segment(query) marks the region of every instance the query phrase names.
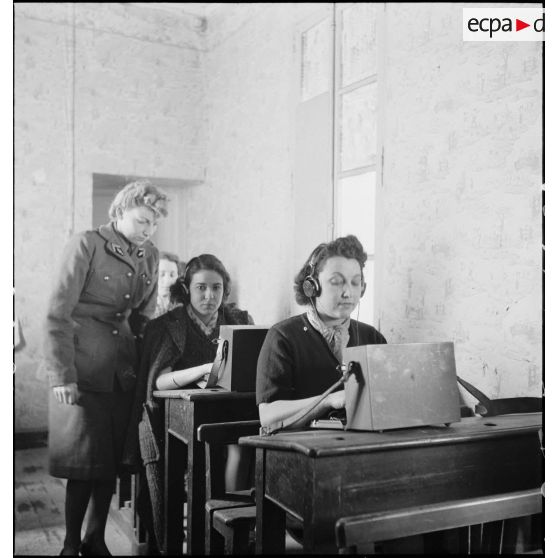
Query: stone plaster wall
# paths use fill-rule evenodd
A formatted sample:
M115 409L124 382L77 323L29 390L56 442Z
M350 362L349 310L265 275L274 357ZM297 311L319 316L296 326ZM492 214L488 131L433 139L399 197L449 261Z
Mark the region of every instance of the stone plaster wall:
M54 271L63 246L71 233L91 227L92 201L92 173L126 174L199 180L203 178L206 146L204 121L201 112L203 85L201 61L204 44L204 20L194 16L180 17L162 11L123 4L15 4L15 264L16 310L26 342L25 348L17 353L15 382L16 430L39 429L46 427L47 401L46 381L36 374L40 350L40 327Z
M299 78L294 42L297 22L316 7L311 5L275 4L242 5L230 4L218 8L209 16L207 29L206 88L207 94L204 112L207 116L208 154L206 183L201 187L191 189L188 201L188 254L194 255L203 251L215 252L230 270L234 284L233 297L242 308L247 308L259 323L270 324L289 316L293 297L291 285L295 270L293 258L294 235L293 158L294 110L293 88Z
M420 5L388 5L385 16L384 122L384 159L383 184L379 192L377 307L382 330L390 342L455 341L458 374L475 384L490 397L541 396L542 321L541 184L542 55L540 43L518 42L462 42L461 5L439 5L432 9Z
M28 345L17 357L16 388L16 429L43 427L46 423L46 385L36 378L39 318L44 314L46 284L50 284L53 265L70 231L89 227L91 216L91 173L138 174L200 180L203 184L189 188L184 203L187 237L183 257L212 251L227 264L235 283L232 299L251 312L259 323L272 323L291 314L295 250L293 173L296 88L300 76L295 44L297 25L315 9L311 4L220 4L209 12L208 22L127 5L16 4L15 52L16 140L15 195L16 307ZM541 46L535 43L462 43L460 6L388 5L385 11L380 135L384 149L383 184L378 188L376 307L381 329L391 342L455 340L458 372L492 396L541 395ZM327 222L328 215L315 215L315 220Z

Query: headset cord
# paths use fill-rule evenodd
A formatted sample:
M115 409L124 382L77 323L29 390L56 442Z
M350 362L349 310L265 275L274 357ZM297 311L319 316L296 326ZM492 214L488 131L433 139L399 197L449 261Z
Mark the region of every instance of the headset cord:
M343 364L338 365L338 370L342 372L342 377L338 380L329 388L319 396L319 399L308 407L300 411L288 420L284 421L283 420L273 423L269 426L260 428L260 435L267 436L275 433L281 430L292 429L305 425L303 419L321 403L331 393L344 383L346 383L349 377L353 372L353 362L351 362L347 365Z

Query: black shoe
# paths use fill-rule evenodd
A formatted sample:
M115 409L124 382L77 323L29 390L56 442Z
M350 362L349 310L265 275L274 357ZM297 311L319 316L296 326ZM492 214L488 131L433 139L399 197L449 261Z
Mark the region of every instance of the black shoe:
M61 550L59 555L63 556L64 555L75 556L79 556L79 551L75 551L73 552L65 547L64 546L62 550Z
M80 547L80 554L83 556L112 556L106 545L104 542L100 545L95 543L87 542L83 541Z

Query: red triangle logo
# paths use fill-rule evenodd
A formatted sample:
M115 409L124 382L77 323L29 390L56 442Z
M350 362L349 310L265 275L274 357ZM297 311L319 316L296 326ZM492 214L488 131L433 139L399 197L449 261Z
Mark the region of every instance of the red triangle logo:
M530 27L530 24L526 23L525 22L521 20L516 18L516 31L519 31L528 27Z

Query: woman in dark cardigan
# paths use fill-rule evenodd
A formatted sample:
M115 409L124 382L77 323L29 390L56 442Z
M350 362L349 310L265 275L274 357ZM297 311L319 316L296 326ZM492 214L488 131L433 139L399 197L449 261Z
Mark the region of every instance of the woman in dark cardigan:
M197 388L204 383L216 354L220 326L254 324L250 314L226 303L230 290L230 276L219 259L207 253L193 258L187 264L184 276L171 287L171 300L182 305L148 323L145 331L133 418L130 425L125 458L125 463L137 470L140 456L145 468L151 503L151 510L146 509L145 503L138 505L144 516L148 513L147 523L152 523L158 546L162 549L163 485L163 405L153 397L153 390L160 389ZM247 468L243 454L238 446L229 446L226 473L226 484L229 489L240 488Z
M277 427L302 413L306 423L333 409L344 409L344 391L342 387L331 393L309 413L305 415L305 410L318 401L321 395L340 378L339 365L342 361L342 349L349 346L387 343L383 335L370 325L350 319L366 289L363 274L363 270L367 257L359 240L352 234L318 246L312 253L295 278L295 298L298 303L307 306L307 312L287 319L273 326L268 332L258 359L256 390L256 401L258 405L261 424L265 427Z

